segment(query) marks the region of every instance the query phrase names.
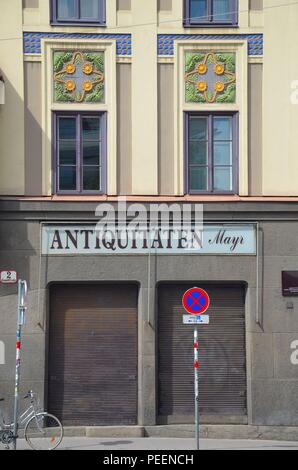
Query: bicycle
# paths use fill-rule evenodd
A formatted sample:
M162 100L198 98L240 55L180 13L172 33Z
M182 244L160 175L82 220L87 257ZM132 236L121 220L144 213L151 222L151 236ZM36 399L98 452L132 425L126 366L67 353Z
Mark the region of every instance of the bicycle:
M21 425L25 425L24 430L24 437L29 446L34 450L54 450L60 445L63 438L63 427L60 421L55 416L43 411L38 407L36 397L36 396L31 389L23 399L30 399L30 406L19 417L17 422ZM5 423L3 416L0 412L0 441L8 450L15 437L13 431L14 423ZM4 401L3 397L0 401Z

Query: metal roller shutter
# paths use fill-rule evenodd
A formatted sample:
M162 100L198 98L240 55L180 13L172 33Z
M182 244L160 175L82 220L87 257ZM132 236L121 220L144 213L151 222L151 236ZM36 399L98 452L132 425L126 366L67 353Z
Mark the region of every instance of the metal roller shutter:
M56 285L51 288L49 341L49 365L48 410L62 420L64 425L131 425L137 422L137 287L133 285L104 285Z
M166 422L190 422L194 413L193 342L193 327L182 323L182 316L185 312L182 306L181 301L184 291L194 286L202 287L208 292L211 300L208 312L210 316L210 324L199 326L200 392L200 412L204 415L221 416L246 416L245 313L244 287L232 285L208 285L196 282L190 284L168 285L159 285L158 298L158 343L159 347L158 362L159 389L158 396L158 409L160 417L167 417Z

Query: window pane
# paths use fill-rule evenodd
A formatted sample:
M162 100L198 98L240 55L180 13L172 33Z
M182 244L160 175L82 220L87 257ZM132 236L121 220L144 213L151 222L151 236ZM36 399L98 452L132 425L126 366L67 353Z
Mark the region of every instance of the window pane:
M76 142L74 141L60 141L59 144L59 165L64 164L75 165L76 163Z
M83 164L86 165L99 165L100 161L100 144L96 142L89 141L85 141L83 145Z
M64 166L63 167L59 167L59 189L62 190L76 190L76 167Z
M229 0L213 0L213 20L214 22L219 21L225 21L230 20L231 16L230 9L229 3L230 4Z
M87 190L91 191L100 189L100 169L99 167L85 166L83 169L83 189L87 191Z
M57 14L58 18L68 19L71 18L75 18L76 14L76 10L75 6L76 0L58 0L57 5L58 3L58 10Z
M232 140L232 118L230 117L214 117L213 122L213 136L214 140Z
M225 190L229 191L232 190L232 170L229 166L228 168L215 167L214 170L214 190Z
M207 142L199 141L191 141L189 144L189 163L192 164L207 164Z
M76 119L74 118L59 118L59 138L62 139L76 139Z
M81 16L81 18L98 19L99 17L99 0L80 0Z
M191 19L198 21L205 21L207 20L206 15L207 17L207 0L190 0L190 15Z
M207 167L191 167L190 170L190 175L189 180L190 190L206 190L208 189L207 178L208 173L207 172Z
M231 165L232 163L232 143L230 142L218 142L214 143L214 164L217 165Z
M100 138L99 127L100 129L100 122L98 118L83 118L83 136L84 140L99 140Z
M195 139L196 140L206 140L208 139L207 134L207 118L197 117L190 117L189 120L189 139L191 140Z

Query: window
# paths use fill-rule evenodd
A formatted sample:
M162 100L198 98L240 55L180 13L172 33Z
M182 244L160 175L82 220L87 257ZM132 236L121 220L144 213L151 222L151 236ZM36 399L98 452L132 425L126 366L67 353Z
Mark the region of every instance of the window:
M187 26L214 26L237 25L238 11L237 12L238 4L237 0L185 0L184 17L184 25Z
M92 193L101 194L105 192L105 152L106 130L106 115L103 113L55 113L55 130L54 167L55 183L54 192L62 194L79 193Z
M235 193L237 189L236 171L237 153L237 114L227 113L186 113L186 191L193 194L200 193Z
M51 0L51 24L64 24L83 23L84 25L101 24L105 24L105 0Z

